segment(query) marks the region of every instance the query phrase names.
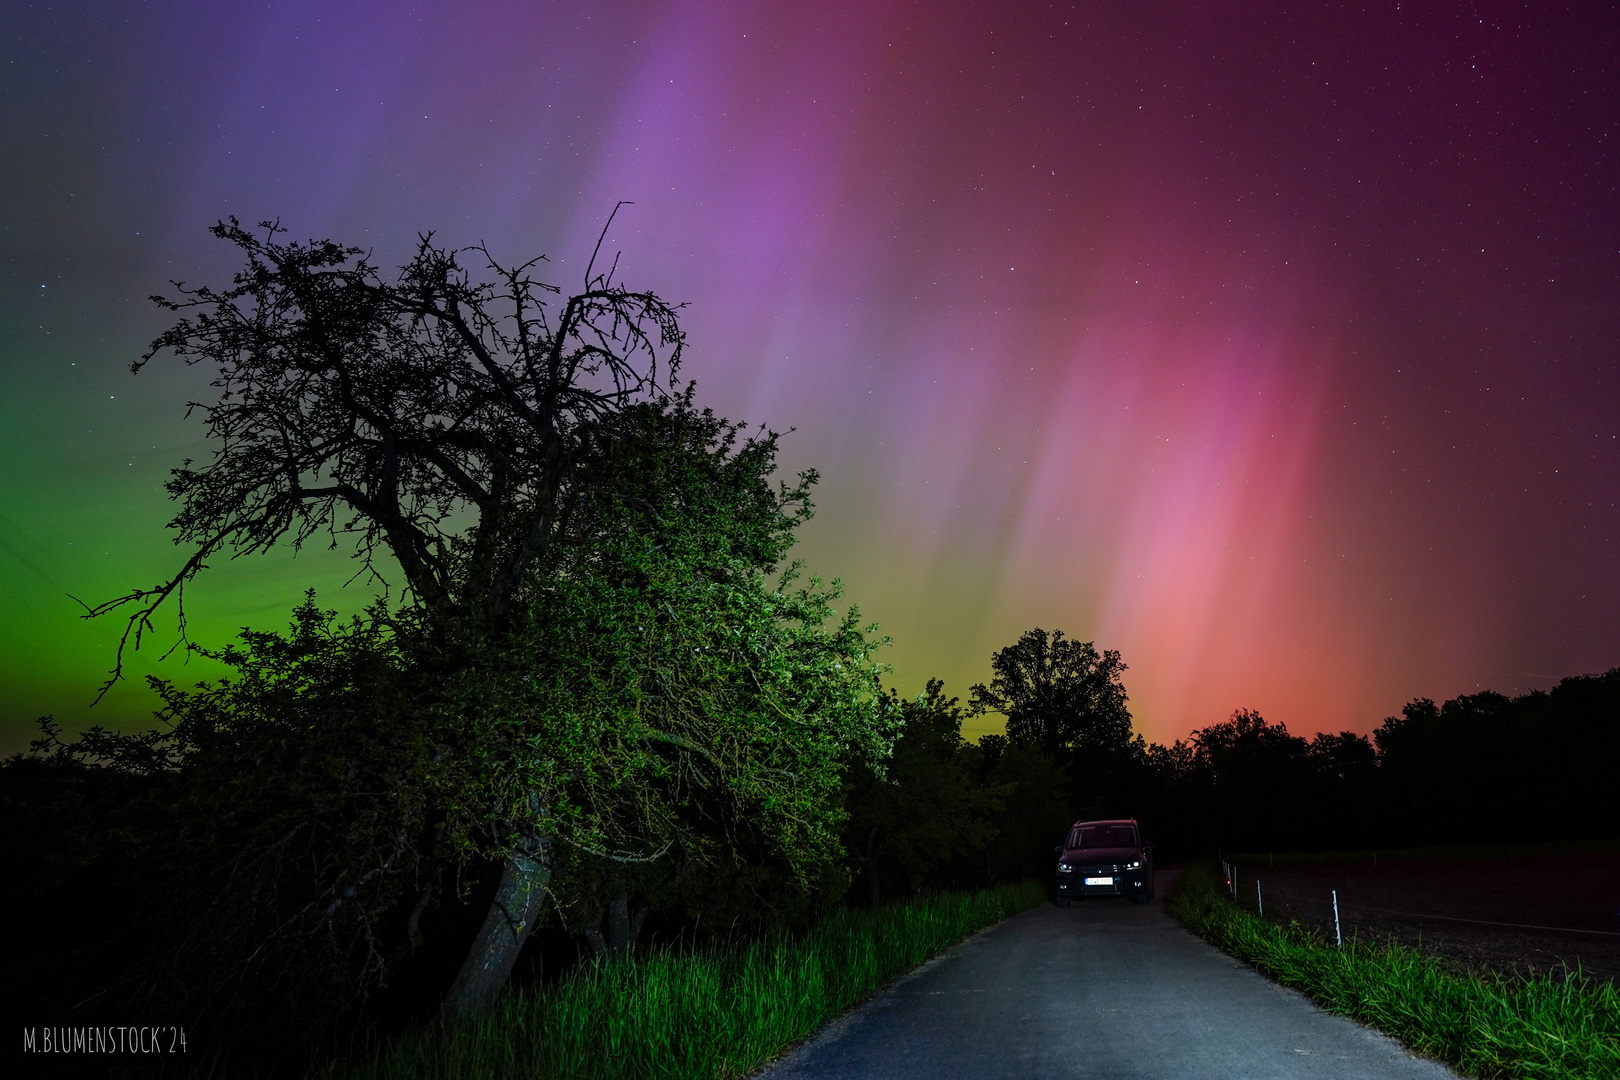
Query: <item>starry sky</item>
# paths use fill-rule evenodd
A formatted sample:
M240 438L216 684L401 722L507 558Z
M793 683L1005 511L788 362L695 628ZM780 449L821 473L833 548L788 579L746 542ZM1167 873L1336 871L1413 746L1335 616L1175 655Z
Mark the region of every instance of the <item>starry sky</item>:
M146 673L190 681L211 671L162 657L173 623L130 662L130 680L90 710L120 626L78 619L80 606L159 579L184 556L167 537L166 470L209 451L184 403L208 393L206 374L168 359L132 377L127 366L166 322L145 298L173 280L222 282L237 263L205 228L227 214L367 247L385 267L402 261L419 230L516 260L546 252L554 281L572 286L615 202L629 199L607 236L629 283L683 302L699 398L727 416L789 429L784 464L824 475L799 553L892 636L890 682L910 695L935 675L956 695L989 676L989 654L1036 625L1121 651L1138 730L1164 742L1248 707L1301 733L1371 729L1411 697L1525 690L1620 664L1620 11L1610 4L769 2L453 3L15 3L0 13L0 753L21 748L44 712L74 728L149 723ZM220 645L240 626L279 627L305 587L344 612L364 605L343 554L304 550L215 565L190 594L194 638Z

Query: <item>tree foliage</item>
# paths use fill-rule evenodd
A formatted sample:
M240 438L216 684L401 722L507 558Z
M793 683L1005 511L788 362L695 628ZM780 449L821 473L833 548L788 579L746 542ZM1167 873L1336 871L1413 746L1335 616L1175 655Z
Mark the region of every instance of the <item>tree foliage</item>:
M891 692L891 703L902 719L900 734L887 761L870 755L857 762L846 777L843 798L850 814L845 829L845 844L853 862L859 867L871 906L879 905L885 878L904 892L930 884L936 873L985 848L997 834L991 816L999 812L1013 787L986 783L980 774L976 750L962 738L960 728L965 713L956 697L946 698L942 681L931 679L917 699L902 701Z
M975 684L971 691L973 712L998 712L1007 717L1007 740L1066 756L1091 752L1118 753L1125 751L1131 740L1131 721L1121 675L1126 668L1117 651L1098 652L1093 643L1068 640L1060 629L1049 634L1038 628L1025 632L1016 643L994 653L990 663L995 676L989 684Z
M645 861L675 849L685 858L735 844L739 831L763 834L802 880L837 858L838 784L846 759L887 755L894 724L878 690L875 648L854 607L836 614L837 589L800 581L797 566L778 567L808 506L810 475L773 491L763 480L774 466L775 434L738 441L739 429L682 400L635 409L617 421L585 479L629 478L594 489L590 538L557 553L554 565L538 567L504 647L476 650L480 659L449 680L442 709L455 729L457 775L445 789L468 794L449 808L459 838L495 834L537 796L550 815L543 828L577 847L615 858Z
M984 881L988 884L1016 881L1030 877L1046 877L1053 869L1052 849L1085 808L1075 800L1073 778L1066 764L1044 749L1021 743L1006 742L997 747L993 758L985 756L984 784L1004 792L1001 808L990 817L996 838L983 852Z

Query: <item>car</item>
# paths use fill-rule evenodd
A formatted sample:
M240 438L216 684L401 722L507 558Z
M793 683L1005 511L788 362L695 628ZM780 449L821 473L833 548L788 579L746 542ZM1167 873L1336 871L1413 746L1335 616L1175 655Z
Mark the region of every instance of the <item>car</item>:
M1152 843L1143 840L1140 828L1135 818L1075 822L1064 844L1053 850L1060 856L1057 866L1057 906L1067 907L1073 898L1130 896L1137 904L1147 905L1154 896Z

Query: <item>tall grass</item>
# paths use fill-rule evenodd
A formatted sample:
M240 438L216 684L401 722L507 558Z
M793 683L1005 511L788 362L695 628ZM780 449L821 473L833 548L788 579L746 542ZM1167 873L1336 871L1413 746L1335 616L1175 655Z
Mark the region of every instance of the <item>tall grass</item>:
M1341 949L1296 925L1280 926L1235 907L1219 888L1218 872L1208 863L1195 864L1183 873L1168 901L1168 912L1199 936L1289 986L1304 992L1329 1011L1348 1016L1393 1035L1415 1051L1448 1061L1470 1074L1493 1077L1528 1078L1581 1077L1620 1078L1620 994L1610 982L1594 982L1577 971L1562 979L1548 976L1479 976L1454 974L1418 952L1398 945L1350 941Z
M831 916L809 934L694 953L657 952L638 961L598 964L539 992L508 995L493 1013L478 1021L439 1026L391 1042L369 1062L344 1074L350 1080L404 1077L451 1080L691 1078L722 1078L743 1076L868 995L981 928L1045 900L1041 884L1026 882L970 894L947 893L871 911L844 911Z

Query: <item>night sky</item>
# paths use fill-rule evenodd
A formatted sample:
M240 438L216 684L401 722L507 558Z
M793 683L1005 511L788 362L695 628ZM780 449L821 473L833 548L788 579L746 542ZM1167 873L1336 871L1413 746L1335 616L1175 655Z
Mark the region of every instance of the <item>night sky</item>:
M891 682L909 694L937 675L955 695L989 676L989 653L1036 625L1120 650L1139 731L1162 742L1249 707L1299 733L1370 729L1412 697L1534 688L1620 664L1620 24L1614 5L986 3L259 3L11 3L0 17L0 753L22 747L38 714L125 727L144 722L151 700L134 681L89 710L121 625L79 621L77 605L155 582L182 559L164 531L166 470L209 451L184 401L208 393L204 374L161 359L136 378L126 368L166 320L145 298L171 280L222 282L237 262L205 229L225 214L369 247L385 267L400 263L421 229L516 260L547 252L554 281L573 287L614 202L629 199L608 236L629 282L683 302L700 398L728 416L788 429L786 465L820 468L819 510L798 551L893 636ZM191 592L194 637L221 645L237 626L282 627L304 587L346 612L364 604L343 557L312 551L217 564ZM173 623L129 667L191 681L208 670L159 660Z

